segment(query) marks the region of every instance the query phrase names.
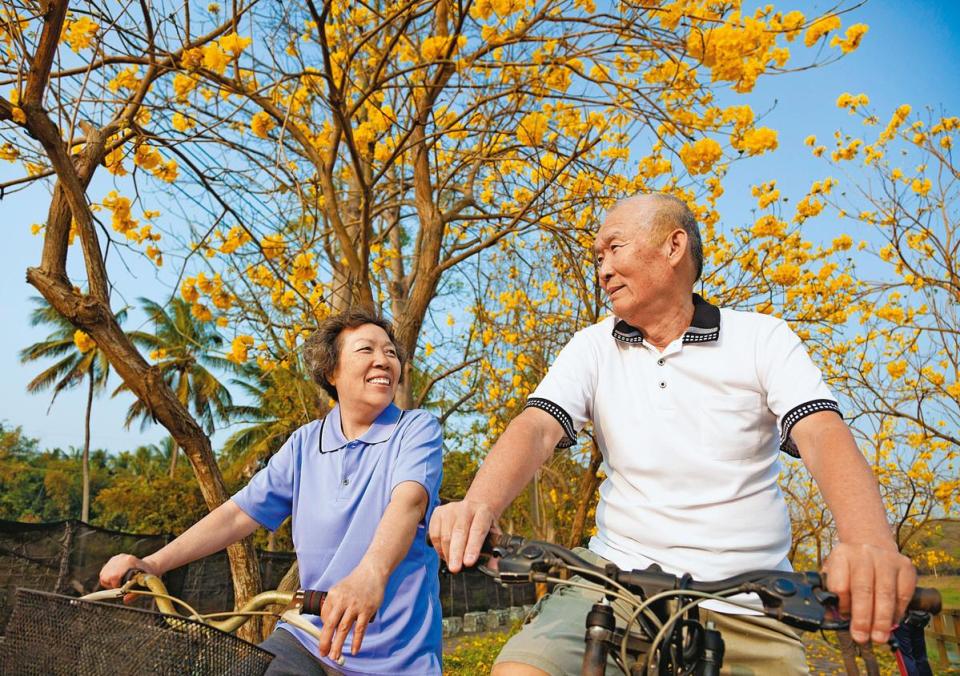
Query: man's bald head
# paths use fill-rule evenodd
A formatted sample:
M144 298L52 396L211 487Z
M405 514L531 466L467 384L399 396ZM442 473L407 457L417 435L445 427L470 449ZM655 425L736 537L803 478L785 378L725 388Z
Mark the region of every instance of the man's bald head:
M695 274L694 281L700 280L703 268L703 246L698 225L695 217L685 202L672 195L660 193L648 193L633 196L620 200L610 209L610 213L621 210L644 211L649 229L650 241L661 242L669 233L677 228L683 229L687 233L688 249Z

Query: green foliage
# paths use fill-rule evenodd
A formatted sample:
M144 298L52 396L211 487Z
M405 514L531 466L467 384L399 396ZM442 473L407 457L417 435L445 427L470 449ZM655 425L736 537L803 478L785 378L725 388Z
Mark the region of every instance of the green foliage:
M81 451L75 448L66 453L60 449L39 451L37 440L24 435L20 427L11 428L0 422L0 519L34 522L56 521L80 517L82 494ZM107 467L109 460L104 450L91 453L91 489L98 492L111 480Z
M148 477L132 475L121 476L98 494L94 502L97 515L96 524L114 530L134 533L181 533L207 513L203 499L189 468L183 467L174 479L164 474Z
M464 497L479 467L479 461L475 453L462 451L451 451L444 454L443 461L443 477L439 495L445 500L458 500Z
M180 533L206 513L202 497L189 468L184 464L172 479L166 474L173 443L167 440L159 445L144 446L111 456L102 450L93 451L90 457L92 505L89 522L94 525L131 533ZM24 435L20 427L12 428L0 422L0 519L29 522L50 522L80 517L82 494L81 451L75 448L66 453L60 449L40 450L37 440Z

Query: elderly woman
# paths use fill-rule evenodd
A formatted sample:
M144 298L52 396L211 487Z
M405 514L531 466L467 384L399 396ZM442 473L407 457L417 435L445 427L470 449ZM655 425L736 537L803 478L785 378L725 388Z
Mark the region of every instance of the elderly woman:
M403 372L403 356L395 341L390 324L370 311L351 311L328 319L306 342L303 353L312 376L338 403L327 415L298 429L245 488L159 551L141 560L123 553L110 559L99 574L102 585L115 588L128 568L139 568L157 575L213 553L252 533L261 524L272 531L290 515L302 587L329 591L321 616L314 621L323 634L319 643L303 631L283 624L261 645L276 655L267 674L439 674L441 661L441 610L439 600L438 557L425 540L425 526L437 501L441 472L441 430L435 418L423 410L403 411L392 403Z

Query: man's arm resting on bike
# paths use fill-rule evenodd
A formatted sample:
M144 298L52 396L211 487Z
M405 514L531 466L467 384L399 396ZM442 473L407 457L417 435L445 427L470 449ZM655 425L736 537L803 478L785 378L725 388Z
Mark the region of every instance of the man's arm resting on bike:
M219 551L253 533L260 525L231 500L227 500L163 548L141 560L129 554L120 554L113 557L105 564L100 573L100 584L108 588L120 587L123 575L133 567L158 576L168 571Z
M354 631L351 651L355 656L360 649L368 622L373 618L383 599L384 592L390 576L407 554L428 506L428 493L422 485L414 481L403 481L393 488L390 501L377 527L372 540L359 564L350 574L330 589L321 612L323 624L318 646L320 654L335 660L340 658L344 642L352 626Z
M462 501L440 506L434 511L430 526L430 537L434 546L441 554L451 572L458 572L462 565L471 566L477 561L486 535L504 510L532 479L538 469L551 455L564 433L562 427L551 415L537 408L527 408L511 422L488 454Z
M839 540L824 565L829 589L840 596L840 611L851 618L850 635L859 643L886 641L895 623L904 614L916 583L916 571L908 558L901 555L892 534L874 475L858 448L848 427L834 412L820 412L808 416L796 423L791 432L806 466L815 480L836 523Z

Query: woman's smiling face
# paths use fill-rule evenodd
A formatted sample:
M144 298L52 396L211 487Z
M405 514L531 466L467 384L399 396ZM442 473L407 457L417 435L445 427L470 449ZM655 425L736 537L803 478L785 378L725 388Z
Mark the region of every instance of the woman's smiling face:
M329 380L336 389L341 408L352 408L357 407L371 410L377 414L384 409L393 401L399 383L401 366L396 347L382 328L373 324L364 324L358 327L343 329L338 338L339 347L338 364Z

